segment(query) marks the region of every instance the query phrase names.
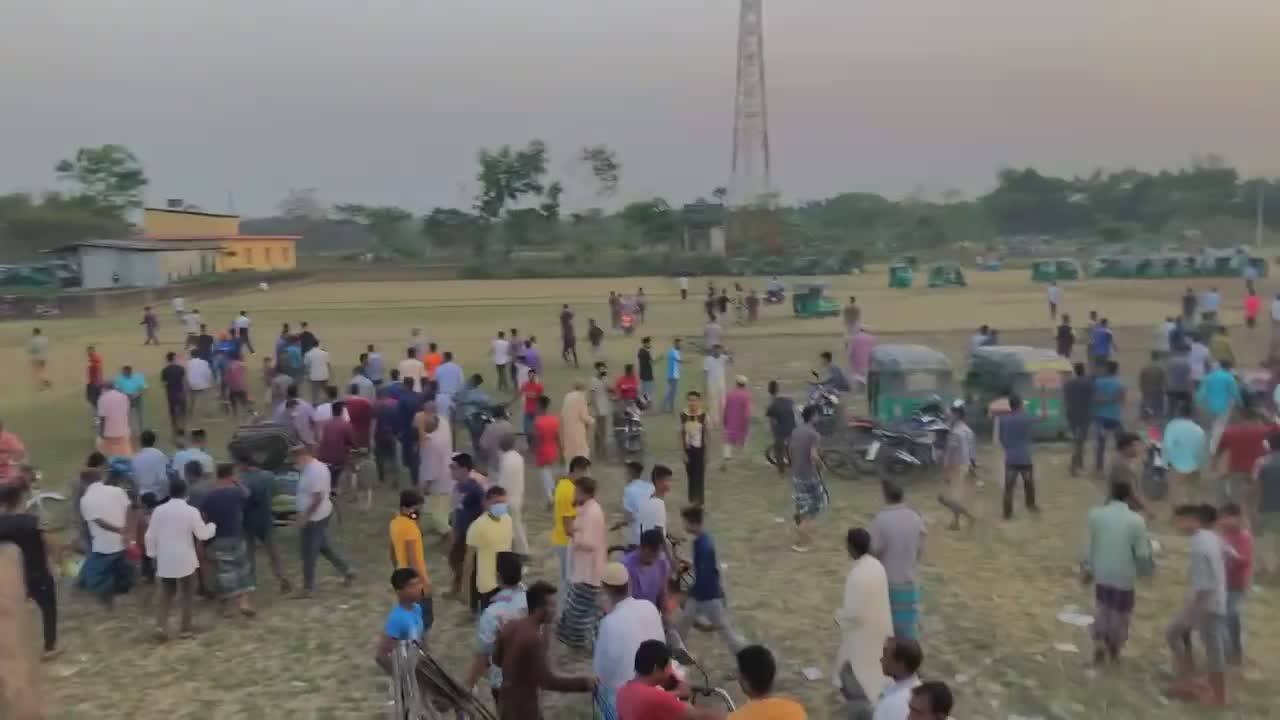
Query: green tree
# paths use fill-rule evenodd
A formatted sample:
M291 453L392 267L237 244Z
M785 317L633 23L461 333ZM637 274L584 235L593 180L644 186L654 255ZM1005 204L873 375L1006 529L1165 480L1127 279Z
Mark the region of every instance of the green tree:
M475 208L477 212L493 221L499 220L510 206L515 205L525 198L542 196L547 189L544 183L548 162L548 148L542 140L534 139L524 149L514 150L509 144L492 151L482 148L478 154L479 170L476 179L481 187L475 201Z
M477 257L486 254L490 224L486 218L457 209L437 207L424 217L422 223L422 232L433 246L452 251L468 249Z
M617 154L606 145L601 144L582 148L579 155L579 159L582 164L588 167L597 184L596 195L602 198L608 198L616 194L621 178L621 165L617 158Z
M625 206L620 214L624 223L635 230L647 244L654 245L672 244L677 239L680 224L676 213L665 199L654 198L649 200L632 202Z
M98 206L109 209L122 217L128 210L141 207L143 203L142 192L148 182L141 164L132 151L120 144L106 144L98 147L78 149L73 159L63 159L54 166L60 179L75 183L79 188L79 195L90 197Z
M413 216L410 212L396 206L373 206L361 204L350 203L337 205L332 209L338 220L362 225L374 239L373 252L380 256L397 256L413 258L421 258L424 254L424 249L421 244L413 242L411 233L406 232L406 226Z
M27 260L37 258L39 252L62 245L92 238L116 238L129 235L130 225L111 209L99 206L90 196L67 197L54 192L47 194L38 201L27 194L17 193L0 197L0 258L7 260Z

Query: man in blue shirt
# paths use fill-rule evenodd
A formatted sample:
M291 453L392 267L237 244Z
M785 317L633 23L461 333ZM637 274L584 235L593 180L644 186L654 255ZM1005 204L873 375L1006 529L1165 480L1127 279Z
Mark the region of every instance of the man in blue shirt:
M429 605L423 601L423 580L414 568L399 568L391 574L391 584L397 596L397 605L388 613L375 660L388 673L392 671L391 656L397 643L406 642L422 645L426 634L433 623L433 614Z
M380 386L383 382L385 370L385 363L383 357L375 348L374 344L368 344L367 350L363 364L364 374L373 382L375 386Z
M730 652L735 654L747 645L746 640L731 626L720 578L720 571L713 540L704 530L704 509L699 504L685 508L681 513L687 533L694 539L692 544L694 581L683 609L677 629L678 635L682 638L687 636L695 620L701 616L712 624L729 646Z
M1117 349L1112 332L1109 327L1109 322L1107 318L1103 318L1089 330L1089 355L1096 367L1104 367L1113 352Z
M463 392L465 383L462 369L454 360L454 355L446 350L443 354L443 363L435 370L436 396L437 409L440 413L452 421L459 419L453 412L453 399ZM455 426L459 423L453 422Z
M675 413L674 405L679 383L682 360L681 339L675 337L671 348L666 354L666 371L667 389L663 400L662 411L668 413Z
M1107 439L1109 435L1118 437L1123 428L1121 420L1126 397L1126 389L1123 382L1118 376L1118 362L1108 361L1104 364L1105 372L1093 381L1093 417L1095 429L1095 474L1100 476L1103 471Z
M136 427L141 428L146 427L143 418L143 394L148 387L144 377L141 373L134 372L132 366L127 365L122 367L121 373L114 378L113 384L116 389L128 396L131 410L137 417L137 423Z
M1205 464L1205 432L1193 419L1194 412L1190 403L1180 403L1174 406L1175 418L1169 422L1162 436L1163 457L1169 468L1169 498L1171 507L1178 507L1199 497L1200 473Z
M1009 413L998 418L999 440L1005 454L1005 479L1003 499L1003 516L1007 520L1012 518L1013 498L1019 476L1023 480L1025 504L1028 512L1039 513L1036 501L1031 447L1035 422L1047 416L1047 402L1043 388L1041 388L1040 407L1040 417L1034 417L1023 410L1023 399L1014 392L1008 395Z
M1209 454L1216 454L1218 444L1229 420L1233 409L1242 400L1239 384L1232 372L1232 362L1224 360L1214 369L1204 377L1198 389L1196 400L1198 405L1212 417L1209 445Z

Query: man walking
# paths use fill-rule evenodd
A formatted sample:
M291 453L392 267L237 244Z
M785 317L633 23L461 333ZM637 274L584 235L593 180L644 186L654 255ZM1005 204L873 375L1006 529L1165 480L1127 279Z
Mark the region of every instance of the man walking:
M682 449L688 484L688 499L691 504L701 505L705 498L705 476L708 415L701 407L701 395L696 391L690 391L687 395L687 408L681 412L679 419L678 438Z
M540 704L541 693L544 689L559 692L594 692L599 681L590 676L570 677L558 675L550 664L548 653L549 634L544 630L556 616L556 588L545 582L536 582L526 590L527 616L510 619L501 630L493 652L492 661L501 671L501 686L498 692L497 712L499 720L543 720Z
M605 362L597 361L594 365L595 374L592 378L588 390L588 403L594 419L593 430L593 451L597 459L604 460L608 458L608 437L609 423L612 406L609 389L607 368Z
M575 483L575 499L578 507L571 528L569 573L571 584L559 627L558 638L567 646L574 649L584 649L592 643L592 632L598 618L600 589L607 553L606 527L603 512L596 498L596 483L591 477L581 477Z
M1033 462L1031 448L1035 421L1047 417L1047 403L1043 388L1041 388L1040 409L1040 418L1033 417L1023 409L1023 399L1015 393L1008 395L1009 413L998 418L999 441L1004 450L1005 470L1003 502L1003 519L1010 520L1013 515L1013 501L1018 479L1022 479L1027 511L1038 514L1040 510L1036 503Z
M796 426L795 402L791 397L781 394L779 383L775 380L771 380L768 385L770 400L765 413L772 435L772 453L774 464L780 477L784 476L788 467L787 444Z
M1221 539L1212 529L1217 517L1216 509L1209 505L1183 505L1175 511L1175 524L1180 533L1189 537L1188 593L1182 607L1166 629L1166 637L1173 659L1176 680L1169 690L1170 695L1180 699L1198 699L1205 690L1196 676L1191 638L1193 631L1199 636L1205 656L1210 703L1219 706L1226 705L1225 668L1225 648L1227 629L1226 549Z
M681 514L686 531L692 539L692 565L694 580L677 626L677 632L680 638L687 637L697 619L702 616L719 632L731 652L735 654L746 646L747 642L733 626L730 620L720 575L720 564L717 558L714 541L705 528L705 514L702 506L690 506L682 510Z
M1126 482L1113 482L1110 487L1109 502L1093 509L1088 514L1086 541L1081 563L1084 581L1095 585L1095 619L1093 630L1095 663L1117 662L1128 637L1130 623L1135 604L1136 578L1151 571L1151 550L1144 518L1131 509L1132 487Z
M175 435L185 430L188 407L187 392L187 371L182 365L178 363L174 352L167 352L166 357L166 364L160 374L166 397L166 402L172 431Z
M1232 371L1231 362L1224 362L1205 376L1197 391L1197 403L1211 418L1209 449L1210 454L1216 454L1218 446L1234 409L1240 402L1242 398L1240 387Z
M1084 363L1074 363L1074 376L1065 383L1064 394L1065 413L1071 435L1072 449L1070 472L1072 477L1077 477L1084 467L1084 449L1092 419L1094 386L1092 378L1088 376Z
M846 548L852 563L845 580L842 606L836 616L840 642L832 680L846 701L849 717L864 720L871 718L871 708L887 681L879 660L886 639L894 637L886 573L880 561L871 554L871 535L866 529L852 528L846 534Z
M1096 475L1101 476L1104 466L1107 436L1117 436L1123 431L1122 415L1126 400L1126 389L1123 382L1118 375L1118 364L1114 361L1106 361L1102 366L1106 371L1094 380L1093 389L1093 421L1095 428L1095 456L1094 471Z
M568 304L564 304L559 317L562 339L562 358L567 366L571 358L575 369L579 367L576 349L576 336L573 324L574 314L570 309Z
M167 500L152 512L144 540L146 554L154 563L161 586L160 601L158 606L156 638L161 641L167 640L169 635L168 615L176 595L180 600L180 638L192 637L194 629L192 623L192 605L196 576L199 571L199 558L196 543L211 540L216 533L216 526L203 520L200 511L188 504L186 499L188 487L183 479L174 479L166 490Z
M953 514L953 521L948 529L959 530L961 517L967 517L971 526L976 522L976 518L969 509L969 482L968 475L975 459L976 439L972 430L965 421L965 406L958 401L950 409L951 421L943 457L943 474L944 486L942 494L938 497L939 502Z
M503 391L509 388L511 379L509 367L511 360L511 343L506 338L505 331L499 330L496 336L491 342L491 356L497 375L497 391Z
M666 413L674 413L676 396L680 378L681 364L683 363L680 338L674 338L671 347L666 354L666 374L667 386L661 410Z
M608 611L600 623L591 667L600 683L600 691L594 695L599 717L611 720L618 717L615 702L617 691L635 677L634 665L636 653L642 643L649 640L662 642L665 637L663 622L656 606L648 600L633 598L630 587L634 579L624 564L613 562L606 565L602 580Z
M315 587L315 568L318 557L322 555L343 575L345 585L350 586L356 576L346 562L331 545L328 535L328 527L333 508L331 497L331 475L328 467L313 456L310 447L303 442L290 447L295 465L299 470L300 477L296 494L298 521L301 526L301 546L303 585L300 597L305 599L311 597Z
M1166 413L1165 401L1167 389L1165 369L1159 351L1152 351L1150 361L1140 372L1138 381L1141 401L1140 407L1143 417L1158 421L1164 418Z
M144 327L145 333L144 346L149 345L160 345L157 334L158 324L158 318L151 306L145 306L143 318L140 324Z
M641 390L641 395L647 404L654 396L654 387L655 379L653 365L653 358L651 346L651 338L646 336L641 341L641 346L637 352L637 360Z
M919 634L919 609L921 594L916 583L917 565L922 554L927 531L923 520L917 512L904 504L904 492L899 485L886 481L881 484L886 506L877 513L869 528L872 538L871 553L880 560L885 569L895 636L917 638Z
M320 403L331 376L329 354L321 345L317 344L305 353L303 360L307 373L308 382L310 389L311 401L314 405Z
M250 333L251 321L245 310L241 310L239 314L233 321L232 326L241 347L248 349L249 353L256 354L251 340Z
M819 454L821 437L816 428L819 417L819 408L811 405L804 408L802 415L802 424L793 431L788 443L787 456L792 475L793 489L795 533L796 537L792 550L798 553L805 553L812 549L813 527L816 520L829 503L830 497L821 475L822 461Z

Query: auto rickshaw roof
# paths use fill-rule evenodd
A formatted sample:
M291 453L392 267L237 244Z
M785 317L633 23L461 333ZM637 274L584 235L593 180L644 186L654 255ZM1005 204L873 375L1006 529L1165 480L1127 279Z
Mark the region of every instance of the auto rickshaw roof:
M828 290L832 285L828 282L803 282L795 284L795 291L800 292L812 290Z
M1007 369L1012 365L1020 366L1020 369L1031 371L1037 370L1052 369L1071 371L1071 363L1051 349L1026 346L984 346L971 351L971 364L988 363L1003 366Z
M910 344L888 344L875 346L870 357L872 369L879 371L913 372L924 371L936 372L941 371L952 372L953 366L950 359L945 353L927 346Z
M952 261L940 261L931 264L929 267L930 271L948 269L962 269L959 263Z

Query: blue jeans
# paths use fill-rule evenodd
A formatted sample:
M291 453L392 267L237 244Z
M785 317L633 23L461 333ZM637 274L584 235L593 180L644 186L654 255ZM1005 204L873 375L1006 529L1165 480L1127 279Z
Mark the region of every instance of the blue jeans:
M1099 474L1103 472L1106 444L1108 436L1118 437L1124 430L1120 421L1112 418L1094 417L1095 435L1095 472Z
M560 586L560 592L567 596L569 584L569 563L568 546L554 546L553 549L558 561ZM557 615L558 617L564 606L564 602L557 602Z
M346 578L352 575L349 566L331 545L328 536L328 528L330 517L319 520L308 522L302 527L300 538L301 542L303 589L308 592L314 589L316 564L319 557L323 556Z
M651 380L641 381L641 394L652 402L655 382Z
M675 402L678 389L679 378L668 378L667 383L667 387L662 406L663 412L674 412L675 406Z

